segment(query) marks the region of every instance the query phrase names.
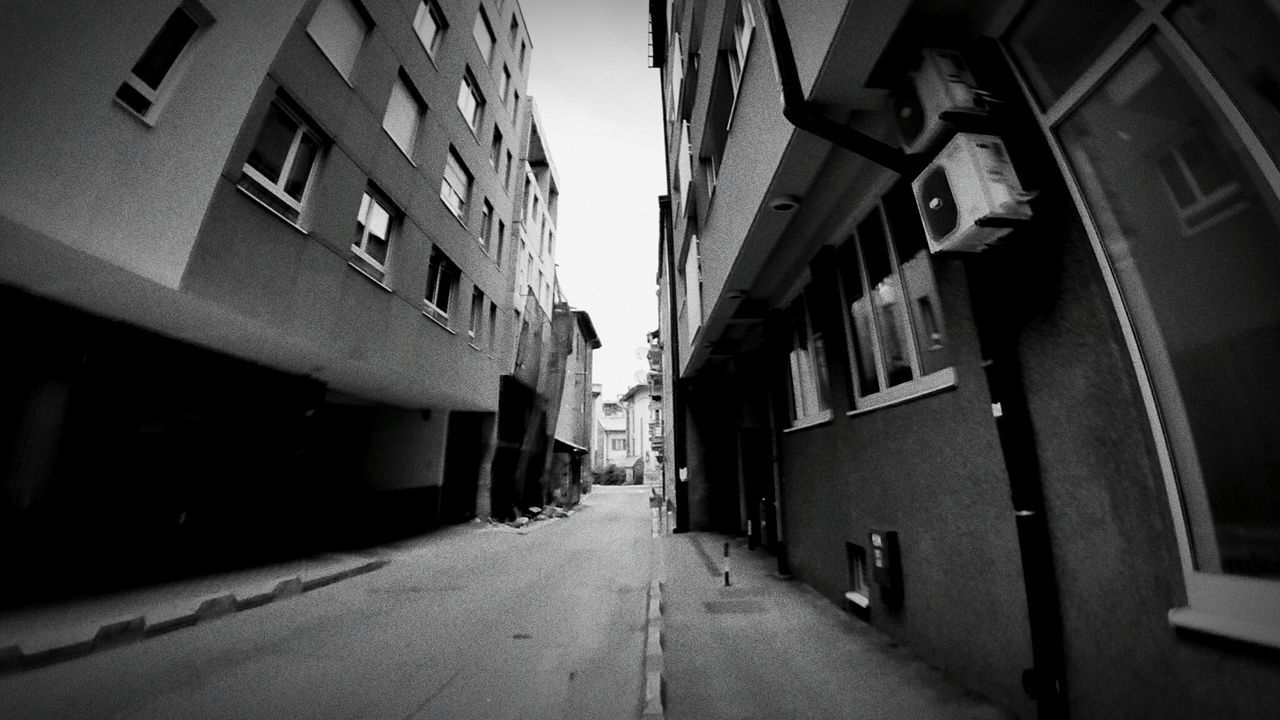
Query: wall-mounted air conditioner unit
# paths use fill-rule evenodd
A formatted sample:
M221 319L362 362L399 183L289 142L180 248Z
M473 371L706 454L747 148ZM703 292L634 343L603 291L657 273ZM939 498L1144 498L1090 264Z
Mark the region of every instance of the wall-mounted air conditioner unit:
M940 142L951 127L950 122L964 116L973 117L986 116L990 95L978 88L960 52L941 49L924 49L919 67L910 74L907 82L894 96L895 120L904 151L908 153L922 152Z
M1027 201L1033 196L1023 191L1009 159L1003 142L997 136L958 132L912 183L915 198L931 252L979 252L1006 234L1016 225L1031 218L1031 209Z

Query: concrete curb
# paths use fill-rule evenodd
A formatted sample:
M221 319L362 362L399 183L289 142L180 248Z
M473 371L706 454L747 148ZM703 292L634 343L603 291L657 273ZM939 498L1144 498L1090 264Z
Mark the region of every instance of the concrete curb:
M646 638L645 673L645 703L642 716L643 720L663 720L665 716L665 690L663 676L663 633L662 600L663 584L657 580L653 580L649 588Z
M116 619L95 626L83 625L56 633L50 638L0 648L0 676L41 667L164 634L179 629L205 623L235 613L258 607L382 568L390 562L386 559L359 561L354 565L344 563L305 579L300 575L279 579L266 586L251 587L235 592L226 592L207 597L152 608L142 615Z

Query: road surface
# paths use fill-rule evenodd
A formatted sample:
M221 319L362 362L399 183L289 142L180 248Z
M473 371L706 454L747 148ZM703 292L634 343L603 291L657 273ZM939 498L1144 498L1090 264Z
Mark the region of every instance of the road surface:
M442 718L619 720L640 717L644 690L642 682L647 591L654 567L647 488L596 487L584 500L584 508L565 519L537 522L524 531L474 524L452 528L386 548L392 561L381 570L282 601L130 645L0 679L0 716L7 718L385 718L395 720Z

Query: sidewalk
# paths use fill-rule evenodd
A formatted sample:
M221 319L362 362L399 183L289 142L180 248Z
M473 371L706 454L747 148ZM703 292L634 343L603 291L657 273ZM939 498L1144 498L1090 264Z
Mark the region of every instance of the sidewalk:
M775 558L762 551L747 551L744 541L706 532L662 536L665 580L663 585L661 618L665 719L670 720L892 719L1008 720L1014 716L957 687L937 671L895 645L892 639L842 611L803 583L778 577ZM730 587L724 587L723 546L730 541Z
M142 587L93 597L79 598L46 605L0 610L0 674L14 672L65 660L212 620L227 614L257 607L380 568L389 562L372 554L324 554L292 561Z

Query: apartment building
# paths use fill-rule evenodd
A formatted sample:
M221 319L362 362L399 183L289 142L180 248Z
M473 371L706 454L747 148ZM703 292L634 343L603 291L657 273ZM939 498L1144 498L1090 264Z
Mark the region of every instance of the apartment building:
M416 527L490 514L501 385L546 344L520 344L524 289L516 283L528 233L527 178L537 178L545 197L555 195L554 174L526 88L533 49L519 4L509 0L310 0L250 6L218 0L152 0L110 8L91 3L17 4L7 12L0 54L22 79L0 87L8 111L0 121L0 280L14 323L5 408L6 544L75 535L155 547L158 537L214 553L232 528L245 547L342 528ZM542 262L542 314L550 318L555 266L549 238ZM554 199L538 227L554 229Z
M979 3L782 0L652 1L653 67L661 70L669 191L659 202L660 327L677 527L744 533L779 555L779 565L943 671L1024 718L1269 717L1280 714L1276 648L1280 648L1280 518L1277 362L1280 358L1280 57L1274 46L1280 15L1268 2L1007 0Z

